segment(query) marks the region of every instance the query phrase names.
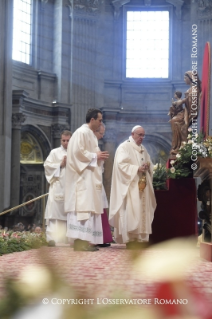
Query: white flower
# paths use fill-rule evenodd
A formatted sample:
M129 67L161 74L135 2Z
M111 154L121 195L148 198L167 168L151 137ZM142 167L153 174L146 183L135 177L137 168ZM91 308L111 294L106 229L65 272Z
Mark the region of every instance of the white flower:
M171 160L170 163L172 165L174 165L175 161L173 160Z
M184 141L181 143L184 145L186 145L186 142Z
M192 128L188 128L188 131L191 132L192 130Z
M158 163L157 163L153 166L153 170L156 170L158 167Z
M193 136L191 134L188 134L187 138L189 139Z
M175 168L173 167L170 168L171 173L175 173Z
M195 135L196 139L198 137L198 133L196 133Z
M176 154L176 158L180 158L182 156L180 154Z
M193 140L189 140L188 143L188 144L192 144L193 142Z

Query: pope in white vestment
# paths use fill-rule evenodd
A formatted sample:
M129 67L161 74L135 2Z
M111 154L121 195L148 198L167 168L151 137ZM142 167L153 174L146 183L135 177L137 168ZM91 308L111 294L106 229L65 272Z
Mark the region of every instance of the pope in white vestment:
M84 241L91 244L98 244L103 243L101 215L103 213L102 194L102 178L101 159L104 159L108 157L107 152L101 152L98 147L98 141L94 133L95 130L100 126L102 118L100 110L97 119L92 117L88 123L87 118L86 119L87 124L83 124L80 128L75 131L68 146L67 157L66 177L65 196L65 211L67 214L67 237L69 237L70 242L77 240ZM73 247L77 250L77 247Z
M132 136L126 141L119 145L116 152L114 162L112 178L110 201L109 219L110 225L114 227L114 235L116 243L143 242L147 242L152 231L151 227L156 206L156 202L152 183L153 171L153 166L150 157L145 148L141 144L145 134L144 130L141 126L137 126L132 129ZM138 183L143 173L146 175L146 186L143 191L139 191Z
M64 197L65 177L66 165L67 147L69 140L71 136L71 132L65 130L61 135L61 146L52 150L44 163L45 175L47 180L49 184L49 194L45 212L46 225L47 225L46 231L46 235L47 241L53 240L57 243L66 243L67 216L64 211Z

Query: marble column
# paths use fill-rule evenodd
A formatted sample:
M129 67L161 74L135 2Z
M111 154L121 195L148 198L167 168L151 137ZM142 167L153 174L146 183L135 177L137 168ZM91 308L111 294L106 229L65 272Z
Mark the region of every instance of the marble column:
M0 0L0 33L1 37L0 56L0 123L0 181L1 179L0 188L0 212L9 207L10 205L10 187L11 165L11 127L12 105L12 14L13 10L12 8L13 0Z
M15 206L19 205L20 195L20 161L21 141L21 127L22 123L24 123L25 119L26 119L24 114L22 113L15 113L13 114L12 115L12 147L11 168L11 208ZM11 214L13 213L12 211Z

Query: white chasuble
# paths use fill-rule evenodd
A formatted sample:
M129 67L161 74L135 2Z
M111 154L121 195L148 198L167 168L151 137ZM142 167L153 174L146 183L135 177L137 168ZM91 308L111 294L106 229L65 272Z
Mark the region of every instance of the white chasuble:
M97 161L96 166L93 166L92 161L97 152L99 151L97 138L86 123L74 132L68 146L67 155L66 177L65 198L65 212L77 212L79 220L89 219L88 213L90 212L96 214L102 214L103 210L102 199L102 172L100 162ZM80 217L81 215L85 217Z
M129 141L125 141L118 147L115 155L112 178L110 201L109 220L110 225L114 227L114 234L115 240L119 243L126 243L133 240L144 241L149 241L149 235L152 231L152 223L156 206L156 202L152 182L152 178L153 166L149 155L143 145L139 146L131 140ZM141 173L138 173L138 168L143 164L148 162L150 163L150 169L146 173L146 187L143 192L139 192L138 184Z

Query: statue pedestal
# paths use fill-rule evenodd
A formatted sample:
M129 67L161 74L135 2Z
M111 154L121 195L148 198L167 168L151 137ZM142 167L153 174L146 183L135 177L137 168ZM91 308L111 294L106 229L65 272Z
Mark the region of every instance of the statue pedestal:
M211 243L204 242L200 243L200 257L208 261L212 262L212 243Z
M152 233L150 236L150 242L153 244L179 237L197 236L197 216L196 193L196 189L195 180L192 178L182 178L180 179L170 179L168 184L169 188L168 190L156 190L155 192L157 205L152 225Z

